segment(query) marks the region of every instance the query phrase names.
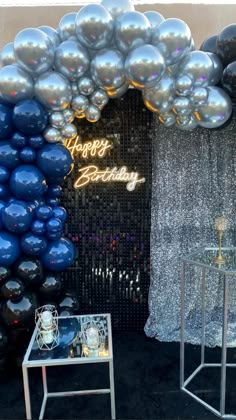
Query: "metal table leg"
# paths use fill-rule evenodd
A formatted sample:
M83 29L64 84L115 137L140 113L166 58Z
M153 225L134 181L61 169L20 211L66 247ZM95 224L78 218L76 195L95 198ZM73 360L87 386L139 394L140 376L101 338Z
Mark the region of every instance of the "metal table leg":
M223 315L223 319L222 340L222 349L221 370L221 381L220 402L220 410L221 416L225 416L225 409L226 387L226 373L227 351L227 329L228 301L228 279L226 275L224 275L224 292Z
M31 411L30 392L28 374L28 369L25 365L22 366L23 378L24 396L25 400L26 418L27 420L31 420L32 418Z
M113 363L113 359L109 361L109 371L110 385L110 389L111 407L111 415L112 420L114 420L116 419L115 402L115 398L114 381L114 374Z
M46 370L46 366L42 366L42 373L43 389L44 395L39 417L39 420L42 420L44 416L47 400L48 395L47 382Z
M201 346L201 365L203 366L205 362L205 304L205 297L206 285L205 287L206 279L206 271L204 268L202 271L202 327Z
M184 344L185 336L184 338L185 320L185 271L186 265L184 261L182 265L181 280L181 334L180 353L180 388L182 389L184 385Z

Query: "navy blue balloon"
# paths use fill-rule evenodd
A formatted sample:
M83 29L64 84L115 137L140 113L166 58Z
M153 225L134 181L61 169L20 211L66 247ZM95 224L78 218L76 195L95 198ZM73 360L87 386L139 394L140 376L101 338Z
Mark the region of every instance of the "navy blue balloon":
M42 198L41 198L38 200L31 201L30 200L29 205L32 209L33 211L37 211L35 210L40 206L45 204L45 200Z
M27 231L30 227L32 222L33 216L33 212L27 203L17 200L13 200L2 209L2 221L4 225L10 232L17 233L23 233Z
M47 232L47 239L51 241L56 241L60 239L62 235L62 229L56 232Z
M46 228L47 232L55 233L56 232L62 231L63 226L61 220L57 219L54 217L53 217L47 221L46 224Z
M21 239L21 247L23 252L28 255L36 255L34 256L40 255L45 252L47 245L47 240L42 236L38 236L30 232L29 232L25 234L24 234Z
M5 299L18 300L22 295L24 291L25 287L21 280L20 279L16 277L12 277L5 282L1 288L1 293Z
M22 279L27 286L36 287L42 283L43 279L43 269L41 261L37 258L31 257L22 256L16 263L14 268L15 270L16 275Z
M7 186L5 185L7 184L2 185L1 183L0 185L0 198L1 200L5 199L3 200L7 199L7 198L9 195L9 190Z
M25 163L32 163L36 158L36 154L35 150L30 147L24 147L20 152L20 159Z
M32 135L41 133L46 127L48 123L48 115L45 109L38 101L29 99L18 102L13 110L13 120L14 124L18 130L28 135Z
M45 221L52 217L53 213L52 208L46 205L40 205L36 210L36 215L39 220Z
M58 206L53 208L53 213L54 217L60 220L64 223L66 221L67 217L67 212L65 208L60 206Z
M0 183L6 183L8 180L10 175L10 171L5 167L4 166L0 166Z
M65 177L63 175L63 177L47 176L47 183L49 186L54 184L57 183L58 185L62 185L64 181Z
M13 147L12 146L9 141L1 141L0 144L0 166L3 166L9 169L14 169L20 163L18 150Z
M7 267L11 265L19 258L20 254L20 249L18 237L10 233L2 231L1 233L0 231L0 266L7 266Z
M40 170L36 167L32 165L21 165L13 171L10 180L10 188L12 192L17 198L29 201L36 199L42 195L44 191L44 187L43 187L46 182L44 176Z
M9 299L3 303L2 312L2 317L5 324L9 327L20 327L26 328L34 324L35 311L38 306L37 298L35 294L28 292L22 296L19 300L13 301Z
M55 177L64 177L71 171L72 167L73 160L70 153L67 148L60 144L47 144L38 152L37 163L39 167L44 173L44 174L50 178L54 178L54 185L55 183Z
M34 235L38 235L40 236L45 234L46 233L46 229L45 222L40 220L36 220L32 222L31 229L32 233L36 234Z
M65 238L62 238L56 241L49 242L45 253L42 255L41 259L45 267L53 271L59 271L64 270L70 266L71 266L75 258L75 249L73 243L69 240Z
M27 138L24 134L19 132L15 132L12 136L11 139L11 143L13 147L21 149L22 148L26 146L27 142Z
M47 205L48 205L53 208L59 205L60 203L60 199L58 198L47 198L46 201Z
M59 198L61 196L62 192L62 187L59 185L51 185L48 187L47 196L47 197L54 198Z
M3 210L6 204L4 201L0 201L0 228L1 230L3 225L2 222L2 213L1 215L2 212L2 208Z
M28 142L29 146L37 150L43 147L45 143L44 137L42 135L38 134L29 137Z
M14 127L12 117L12 108L2 104L0 104L0 139L2 139L10 137L10 136L14 130Z

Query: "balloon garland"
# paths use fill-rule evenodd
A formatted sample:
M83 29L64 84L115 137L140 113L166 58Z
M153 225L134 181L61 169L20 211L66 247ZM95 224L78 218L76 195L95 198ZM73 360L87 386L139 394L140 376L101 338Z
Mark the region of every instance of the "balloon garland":
M205 43L201 51L196 51L189 27L184 21L175 18L165 19L160 13L152 11L141 13L135 10L131 0L102 0L100 4L90 4L81 8L78 13L68 13L60 21L57 30L47 26L24 29L17 34L14 41L6 45L1 51L0 90L0 268L1 317L6 327L28 326L32 320L38 303L37 294L54 299L61 287L58 273L73 264L75 256L74 245L62 235L67 211L60 206L61 184L73 167L73 159L64 144L77 136L77 129L73 122L75 118L95 122L100 119L102 110L109 100L121 97L130 86L140 90L146 107L155 113L160 123L167 127L174 126L183 130L191 130L197 127L216 128L224 124L231 117L232 105L229 94L235 95L236 66L235 55L225 47L229 38L235 53L236 34L235 25L214 39ZM0 358L7 343L4 327L0 325ZM61 304L61 308L77 306L73 296L67 295ZM223 89L217 86L222 77L223 68L221 58L226 66L223 77Z

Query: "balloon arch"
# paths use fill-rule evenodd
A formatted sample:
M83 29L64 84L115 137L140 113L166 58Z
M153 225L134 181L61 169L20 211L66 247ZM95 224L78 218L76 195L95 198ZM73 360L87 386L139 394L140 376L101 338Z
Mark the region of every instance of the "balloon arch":
M102 110L109 100L120 97L126 92L130 85L142 91L143 99L147 108L155 113L161 124L167 127L174 125L181 130L192 130L199 126L207 128L216 128L223 125L231 117L232 105L229 94L236 92L230 83L235 80L235 57L228 57L230 48L225 48L230 42L235 55L236 25L232 25L229 37L227 29L214 39L207 40L200 51L196 51L189 27L182 20L174 18L166 19L159 13L152 11L143 14L135 10L130 0L102 0L100 4L93 4L82 7L79 12L66 14L61 20L57 30L47 26L24 29L17 34L14 41L6 45L1 52L0 91L0 254L1 318L6 327L27 326L32 321L38 302L38 292L53 297L60 288L60 280L57 273L69 267L75 259L74 245L62 235L67 213L60 205L61 183L73 168L73 161L65 143L77 136L77 130L72 120L84 118L91 122L99 121ZM3 327L0 327L0 349L7 340ZM216 86L220 81L224 89Z

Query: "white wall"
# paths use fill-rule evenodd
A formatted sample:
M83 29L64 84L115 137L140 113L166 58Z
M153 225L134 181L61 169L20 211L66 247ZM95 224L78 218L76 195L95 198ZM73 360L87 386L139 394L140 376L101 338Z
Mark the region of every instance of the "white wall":
M182 19L188 24L190 28L197 47L201 44L206 37L219 33L224 27L232 23L236 23L236 4L208 4L159 4L155 2L154 4L144 4L136 6L136 10L142 11L149 10L156 10L163 14L165 18L174 17ZM48 25L56 28L60 20L66 13L79 11L79 7L73 6L37 6L33 7L0 7L0 49L7 43L14 40L17 33L22 29L30 27L37 27L43 25Z

